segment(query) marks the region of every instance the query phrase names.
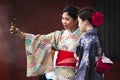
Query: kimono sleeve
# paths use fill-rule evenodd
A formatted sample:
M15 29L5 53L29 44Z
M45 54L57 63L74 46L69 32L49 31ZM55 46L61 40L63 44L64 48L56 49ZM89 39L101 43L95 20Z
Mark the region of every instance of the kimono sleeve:
M27 77L37 76L42 74L48 72L49 70L52 66L51 51L51 46L54 45L54 40L55 42L54 37L57 36L55 37L60 36L55 33L57 32L55 32L45 35L41 35L37 34L39 35L27 34L26 32L25 37L25 46L26 50L27 64Z

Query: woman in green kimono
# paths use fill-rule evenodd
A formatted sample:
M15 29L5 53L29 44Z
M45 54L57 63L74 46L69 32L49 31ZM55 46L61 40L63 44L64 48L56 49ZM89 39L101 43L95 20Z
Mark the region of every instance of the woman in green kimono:
M65 30L58 31L52 32L46 35L40 35L42 34L35 35L27 33L21 31L13 25L11 25L10 32L12 34L14 34L20 36L20 37L25 39L26 54L27 58L27 75L28 77L35 76L50 72L53 72L53 80L74 80L75 78L75 73L76 59L74 58L74 54L76 50L76 46L78 45L79 38L81 34L81 33L78 27L77 15L79 8L75 6L72 5L70 6L65 7L62 13L62 20L61 20L63 25L65 29ZM51 49L52 47L56 49L55 53L53 54L51 54Z

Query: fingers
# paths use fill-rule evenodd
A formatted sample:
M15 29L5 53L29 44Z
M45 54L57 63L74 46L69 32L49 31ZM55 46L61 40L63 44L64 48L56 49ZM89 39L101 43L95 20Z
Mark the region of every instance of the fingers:
M25 37L25 33L19 30L20 29L16 27L15 22L12 22L9 30L10 34L16 35L17 36L21 38L22 39L26 38Z
M15 27L15 24L11 23L11 26L9 32L10 30L10 34L14 34L17 35L19 30L19 29Z
M10 31L9 29L10 33L11 34L15 34L16 31L14 30L16 29L11 26Z
M11 28L15 28L16 25L12 22L11 23Z

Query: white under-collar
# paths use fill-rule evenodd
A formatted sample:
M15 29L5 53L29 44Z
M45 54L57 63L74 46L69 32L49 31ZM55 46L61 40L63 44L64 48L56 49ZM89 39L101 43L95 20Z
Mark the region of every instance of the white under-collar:
M70 34L69 35L73 34L74 33L80 29L78 28L73 32L70 31L72 30L67 29L66 32Z

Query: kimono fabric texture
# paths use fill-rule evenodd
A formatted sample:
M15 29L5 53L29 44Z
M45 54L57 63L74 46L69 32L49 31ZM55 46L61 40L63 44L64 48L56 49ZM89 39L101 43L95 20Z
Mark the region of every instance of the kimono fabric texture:
M68 30L57 31L50 33L46 35L39 35L27 34L26 32L25 41L26 50L27 60L27 76L29 77L36 76L49 72L53 71L54 73L54 80L74 80L75 78L75 71L74 66L70 66L68 65L62 66L64 65L60 63L71 63L73 62L72 59L74 60L72 56L72 58L70 57L67 58L63 61L61 61L62 56L60 59L59 57L60 60L57 61L59 65L56 65L52 63L55 62L58 56L56 56L56 59L53 59L54 54L55 55L58 55L59 53L60 52L53 54L51 54L51 48L53 47L57 50L63 51L70 52L70 55L71 54L75 53L77 45L78 45L80 34L81 36L81 33L79 29L79 28L77 29L73 32L72 33ZM62 54L63 57L65 55Z
M91 29L93 30L88 30L81 38L79 42L79 46L78 44L76 52L77 56L79 56L79 60L77 72L76 79L74 80L103 80L103 78L102 74L95 71L95 69L96 57L101 55L102 51L101 50L100 44L97 33L98 33L97 29Z

